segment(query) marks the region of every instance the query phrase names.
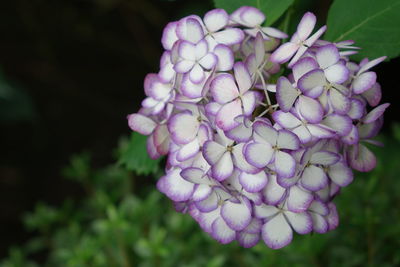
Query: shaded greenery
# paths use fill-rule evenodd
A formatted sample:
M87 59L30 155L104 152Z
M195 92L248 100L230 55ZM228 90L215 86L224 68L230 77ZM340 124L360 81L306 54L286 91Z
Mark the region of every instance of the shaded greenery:
M168 199L156 190L154 185L144 188L135 188L134 181L146 178L134 176L118 163L100 169L91 168L89 155L84 153L72 158L70 165L62 171L66 177L80 183L86 190L86 196L82 200L68 199L59 207L52 207L43 203L37 204L35 209L24 216L25 228L36 235L23 246L11 248L8 257L2 261L1 266L5 267L18 266L311 266L395 266L400 264L400 256L397 252L400 245L400 213L398 212L400 205L398 166L400 159L400 126L395 124L393 137L380 137L385 144L384 148L373 148L379 160L377 168L369 174L357 174L354 182L348 187L343 189L336 201L340 215L341 223L337 229L325 235L314 234L305 236L296 236L294 242L286 248L277 251L267 248L262 242L251 249L243 249L235 243L227 245L220 245L200 229L198 225L186 214L177 213ZM41 255L45 255L44 260L37 260Z
M400 22L400 18L398 14L400 10L400 2L397 0L382 0L378 1L372 0L335 0L329 10L327 23L328 29L325 38L330 41L335 42L347 40L354 40L357 46L362 48L359 53L353 56L354 59L359 60L367 57L372 59L384 55L390 59L399 56L400 52L399 46L400 40L400 29L398 26ZM364 9L359 7L364 5Z

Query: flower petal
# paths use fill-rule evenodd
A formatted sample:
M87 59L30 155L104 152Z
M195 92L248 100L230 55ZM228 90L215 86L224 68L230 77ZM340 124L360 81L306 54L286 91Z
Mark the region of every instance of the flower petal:
M225 147L218 143L210 140L211 141L206 141L203 146L203 155L207 162L211 165L213 165L217 163L225 152L226 152L226 147Z
M149 118L141 114L137 113L133 114L128 115L128 124L131 129L140 133L141 134L146 135L150 135L154 130L156 126L155 122Z
M295 63L297 63L298 60L304 55L308 48L307 46L301 45L300 46L296 53L290 61L288 65L289 68L292 68Z
M239 44L244 39L244 35L243 31L237 28L226 28L225 30L217 32L212 35L217 43L226 45L230 46L232 45Z
M275 155L275 159L274 163L276 168L276 172L278 173L279 177L286 178L292 177L294 175L295 171L296 163L292 156L289 154L285 152L281 151L276 151Z
M146 77L145 82L145 94L157 100L162 100L168 96L171 92L171 85L166 83L161 82L161 81L157 75L155 79L154 76L150 74L149 73Z
M289 36L285 33L275 28L271 27L263 27L261 28L262 32L271 37L277 38L280 39L284 39L288 37Z
M279 130L278 134L277 143L277 147L280 149L286 149L295 150L299 148L300 144L300 142L297 136L291 132L283 129L281 130Z
M316 191L320 190L326 186L328 182L328 179L323 169L314 165L310 165L304 169L301 179L302 186L306 189L310 190L311 191Z
M293 234L292 230L282 213L280 213L270 220L266 222L263 226L262 231L262 235L263 239L267 246L273 249L278 249L287 246L291 242L293 238Z
M356 144L359 140L359 131L356 125L352 125L352 128L350 132L345 136L341 138L342 142L348 145L352 145Z
M255 234L252 234L244 232L238 232L236 236L236 238L241 246L245 248L250 248L254 246L258 243L260 239L260 235L259 233Z
M310 215L306 212L299 213L295 213L290 211L287 211L284 213L291 227L299 234L307 234L311 232L312 230L312 219Z
M212 190L210 186L202 184L201 184L197 186L192 196L192 200L195 201L200 201L206 199L212 192Z
M384 61L387 57L385 56L378 58L370 61L362 66L361 67L358 72L357 74L360 74L366 71L367 70L368 70L380 63Z
M376 79L377 77L375 72L367 72L363 73L354 79L352 85L354 94L360 94L366 91L372 87L376 82Z
M327 205L323 202L319 200L314 200L311 204L309 208L309 211L320 214L324 216L328 215L329 213L329 209Z
M209 53L203 57L199 60L199 64L205 69L209 70L213 68L217 62L218 59L217 58L213 53Z
M276 179L276 175L270 175L268 181L267 185L264 188L263 192L264 201L269 205L275 205L279 204L285 195L286 189L278 184Z
M272 115L273 119L281 126L287 129L292 129L301 125L301 121L292 114L288 112L284 112L279 110L277 111L275 111Z
M329 138L335 135L335 131L325 128L327 127L322 127L320 124L316 125L309 124L308 123L307 128L309 132L313 137L320 138ZM305 142L302 139L303 143ZM301 139L300 136L299 138Z
M261 191L266 185L268 182L268 177L264 170L261 171L255 174L250 174L245 172L241 172L240 176L239 174L239 179L240 183L247 192L253 193Z
M146 148L147 152L149 155L151 159L156 159L160 157L161 155L157 150L155 144L154 145L154 140L151 135L147 140L146 144Z
M153 138L154 144L156 147L158 153L162 155L166 155L167 154L169 149L169 145L170 135L167 127L165 124L161 124L156 127L153 133Z
M244 22L245 26L252 28L253 27L260 25L264 22L265 18L265 15L258 9L254 7L248 6L241 12L240 17L243 22Z
M253 174L258 172L259 170L258 168L253 166L254 165L249 164L245 158L244 152L244 148L245 144L243 143L241 143L234 146L232 151L233 157L234 166L240 170L245 172Z
M311 193L307 192L296 185L290 188L289 193L287 200L287 204L288 210L295 212L302 212L307 210L311 203L314 197Z
M371 123L375 121L379 118L381 117L384 112L390 105L389 103L384 103L386 104L382 104L375 108L366 115L362 120L362 122L366 124Z
M326 151L319 151L314 153L313 153L309 162L313 164L330 165L334 164L338 162L340 158L338 154L332 152Z
M191 17L187 17L180 20L176 29L177 36L181 39L184 40L188 41L195 44L199 42L204 36L204 32L199 20L192 16Z
M265 57L265 51L264 40L262 36L261 32L258 32L255 38L253 46L254 46L254 61L255 69L262 65L263 62Z
M248 162L254 166L258 168L263 168L271 162L273 153L274 152L271 146L267 143L251 143L245 146L245 157Z
M247 204L243 202L237 203L230 201L226 201L223 205L221 209L221 215L222 217L230 228L237 231L241 231L242 230L248 226L252 218L251 214L251 210L249 207L250 204L247 205Z
M300 96L297 105L300 113L304 119L311 123L318 123L322 120L324 113L323 109L320 103L316 100L312 98L305 96Z
M345 136L351 131L352 127L352 120L347 116L336 114L332 114L328 116L322 121L322 124L327 126L332 129L336 131L339 136Z
M252 234L257 234L261 233L261 229L263 224L262 220L257 218L253 217L250 223L249 224L243 231L244 232Z
M307 142L311 141L313 135L311 133L308 128L310 128L310 126L314 126L312 125L308 125L308 127L302 125L298 127L294 129L293 128L293 133L297 135L300 141L304 144L309 143Z
M243 124L245 123L241 123L234 128L230 130L225 132L225 135L229 138L236 141L237 142L247 142L251 138L253 131L251 127L247 127Z
M232 242L236 237L236 232L229 227L221 217L218 217L212 224L212 236L219 242L223 244L226 244Z
M213 53L216 55L217 59L217 64L216 69L219 71L227 71L232 69L234 62L234 58L233 51L227 46L223 44L220 44L215 47Z
M178 202L183 201L189 200L192 195L194 190L194 184L191 183L183 179L180 175L180 169L174 169L161 178L160 179L157 184L158 189L165 194L171 199Z
M239 91L239 92L243 94L249 90L252 84L251 77L247 69L247 68L243 62L238 62L234 64L234 73L235 79L238 85Z
M351 147L348 151L348 159L349 163L352 168L361 172L368 172L375 168L376 164L376 158L374 154L365 146L361 144L359 144Z
M254 134L254 139L256 142L260 142L265 143L265 140L268 144L272 145L276 145L277 144L278 136L278 131L271 126L266 123L262 121L257 121L253 124Z
M327 231L335 229L338 226L339 222L339 218L337 210L335 204L331 202L331 203L328 204L330 211L330 212L326 218L329 226Z
M211 32L215 32L223 28L227 25L229 20L229 16L225 10L223 9L214 9L206 13L203 19L204 23L209 31Z
M382 117L377 120L373 121L373 122L368 124L364 124L358 125L359 138L364 139L368 139L376 136L380 129L381 129L383 121L383 119Z
M262 205L258 205L254 206L254 213L256 218L265 219L270 219L274 216L280 212L280 211L277 207L270 205L260 204Z
M314 98L318 97L321 94L312 93L315 92L322 93L322 90L315 90L315 88L320 88L324 86L326 82L325 77L325 75L323 71L319 69L315 69L307 73L300 78L298 82L298 86L301 91L307 96Z
M318 68L319 66L315 59L311 57L305 57L301 59L294 64L292 70L295 81L298 81L302 76L310 71Z
M378 105L381 100L382 95L381 86L377 83L375 83L371 88L361 94L367 100L369 105L373 107L377 105Z
M193 83L197 84L203 81L205 77L205 75L204 71L200 65L199 64L195 64L189 74L190 81L191 80Z
M196 60L196 45L193 44L187 41L182 41L179 43L178 50L179 56L186 60L192 61ZM205 49L207 49L206 47Z
M206 232L210 234L212 233L212 224L220 215L220 209L216 209L210 212L202 212L198 211L195 205L193 205L190 211L193 218L195 218L198 222L201 228ZM197 213L197 215L193 214L196 213Z
M194 167L189 167L191 168L187 168L181 171L180 176L181 174L182 178L189 182L196 184L215 185L215 183L211 180L208 177L204 172L202 169Z
M242 115L243 115L242 110L241 102L239 98L235 100L222 106L218 112L216 116L215 124L221 129L225 131L232 129L238 125L238 123L234 120L237 116Z
M193 67L195 63L194 61L188 60L182 59L184 60L179 61L178 63L174 65L174 70L179 73L186 73L190 71Z
M351 102L349 98L345 96L337 90L333 89L332 89L328 91L328 98L329 102L337 114L344 115L348 113L351 107Z
M236 86L233 76L230 74L222 74L218 76L211 82L210 87L210 91L215 101L221 104L223 104L231 101L237 97L238 97L239 93L238 89Z
M192 82L189 76L189 74L184 74L181 81L181 85L180 89L183 95L191 99L199 98L202 97L203 92L207 78L207 75L203 81L197 84Z
M254 91L248 91L241 97L243 108L243 114L247 116L250 116L253 112L255 108L257 103L256 102L259 97L259 96L258 92Z
M336 83L340 84L348 80L350 72L346 66L341 64L335 64L325 69L325 75L328 81L332 83Z
M212 177L219 181L222 181L226 179L232 174L234 169L232 160L231 153L227 152L225 152L219 160L212 167Z
M161 42L165 50L171 50L174 44L178 39L178 38L176 34L176 30L178 23L179 22L171 22L167 24L163 31Z
M168 129L171 135L171 137L176 143L181 144L186 144L194 140L197 134L200 125L198 121L195 116L194 116L188 112L183 112L175 115L170 119L168 125Z
M314 232L322 234L327 232L328 228L328 223L327 221L324 217L317 213L312 212L310 213L312 220L312 229Z
M182 162L189 159L193 157L198 153L200 148L199 143L200 142L196 139L187 144L183 145L179 150L177 154L177 160L181 162Z
M218 205L218 199L217 195L213 190L208 197L200 201L198 201L194 203L197 209L198 209L202 212L206 212L205 213L213 211L217 209Z
M316 23L316 17L313 13L309 12L308 12L303 15L303 16L297 27L297 32L296 32L300 40L305 41L309 35L310 35L314 28Z
M270 59L271 62L278 63L280 64L288 61L296 52L299 48L299 45L294 43L288 42L286 43L285 43L279 47L271 54Z
M293 86L289 80L285 77L283 76L278 79L276 87L276 98L280 108L282 111L287 112L290 110L298 96L299 96L299 91L295 88Z
M304 43L305 47L311 47L319 38L326 30L327 28L327 26L325 25L320 28L320 29L307 39Z
M318 49L316 53L316 58L319 64L322 69L325 69L335 64L339 61L340 57L339 52L335 44L328 44L318 48Z
M353 180L353 173L351 169L343 162L339 162L335 164L330 166L328 170L328 175L331 180L336 184L342 187L344 187L350 184Z

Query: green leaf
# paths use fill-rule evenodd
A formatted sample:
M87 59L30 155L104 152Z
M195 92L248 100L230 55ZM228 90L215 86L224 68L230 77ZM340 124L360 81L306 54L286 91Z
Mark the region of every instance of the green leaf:
M133 132L129 141L123 141L121 145L120 151L120 155L118 163L124 165L129 170L131 170L140 175L156 174L159 169L159 163L160 159L154 160L149 157L147 153L146 144L147 137L139 134L140 133Z
M238 8L242 6L253 6L261 10L266 16L266 21L265 25L268 26L274 23L292 4L295 0L214 0L215 6L219 8L225 9L229 14L234 11Z
M354 59L359 60L365 57L373 59L385 55L389 58L397 57L400 53L400 1L396 0L335 0L329 11L327 23L328 28L325 39L335 42L345 40L354 40L356 45L362 48L359 54L355 55Z

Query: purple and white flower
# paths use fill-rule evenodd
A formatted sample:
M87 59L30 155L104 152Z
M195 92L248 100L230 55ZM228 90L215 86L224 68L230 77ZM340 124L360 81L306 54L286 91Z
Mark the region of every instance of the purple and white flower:
M245 248L255 246L261 239L269 248L278 249L290 244L294 234L324 233L335 229L340 222L334 201L342 187L348 186L354 179L353 169L364 172L372 170L378 161L367 144L382 145L373 139L382 127L383 114L390 104L379 104L383 94L375 72L369 70L386 59L384 57L355 63L348 57L359 50L350 39L334 43L320 39L327 26L322 27L312 35L316 22L315 15L307 11L289 42L278 45L288 35L272 27L264 27L265 15L254 7L244 6L229 14L223 9L213 9L201 17L192 15L167 24L163 32L161 42L165 50L161 58L159 72L146 75L144 86L146 97L139 112L127 116L130 129L147 136L147 149L151 159L167 155L165 174L157 182L157 189L172 200L177 211L190 214L203 230L220 243L225 244L235 241ZM289 75L280 75L285 69L284 62L289 62Z
M278 63L284 63L290 60L289 67L293 66L307 50L310 46L311 47L326 30L326 26L321 27L318 31L311 35L316 23L316 18L314 14L307 12L303 17L298 25L297 30L293 35L290 41L284 44L272 53L271 57L271 61Z

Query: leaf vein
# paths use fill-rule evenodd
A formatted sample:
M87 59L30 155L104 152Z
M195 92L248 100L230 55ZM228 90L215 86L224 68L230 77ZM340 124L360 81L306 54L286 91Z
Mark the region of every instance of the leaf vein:
M381 15L390 10L397 5L399 5L400 3L399 1L398 3L397 3L382 10L374 15L369 17L362 21L358 24L351 28L347 31L338 37L334 42L337 42L341 40L346 36L350 34L359 28L363 26L363 25L376 17Z

